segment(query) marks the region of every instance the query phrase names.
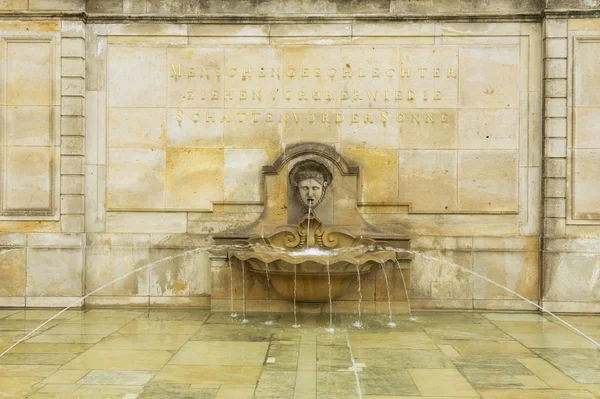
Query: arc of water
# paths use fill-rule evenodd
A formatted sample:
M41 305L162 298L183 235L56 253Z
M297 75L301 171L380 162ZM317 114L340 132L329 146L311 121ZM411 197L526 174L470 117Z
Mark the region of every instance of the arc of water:
M196 249L185 251L180 254L169 256L150 263L135 269L112 281L103 285L87 294L81 298L76 300L41 324L27 334L0 354L0 358L24 341L30 337L41 328L65 312L72 307L82 302L90 296L102 290L110 285L142 270L149 269L162 262L170 260L184 256L190 253L206 250L208 248L196 248Z
M530 300L510 289L492 280L473 271L455 263L439 258L408 250L396 248L391 250L396 250L402 252L412 254L418 254L427 259L441 262L467 272L474 276L482 279L493 285L498 287L520 298L521 299L553 317L571 329L597 346L600 347L600 343L599 343L589 336L557 315L534 302Z

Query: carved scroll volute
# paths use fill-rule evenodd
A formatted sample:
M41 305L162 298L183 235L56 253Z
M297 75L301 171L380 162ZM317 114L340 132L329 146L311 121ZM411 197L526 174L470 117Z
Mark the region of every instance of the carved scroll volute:
M296 230L290 227L284 227L274 234L268 237L268 241L270 245L274 247L287 248L294 248L300 245L301 240L300 236Z
M340 230L330 228L324 231L322 238L323 245L328 248L350 247L353 243L355 241L356 237L350 234Z

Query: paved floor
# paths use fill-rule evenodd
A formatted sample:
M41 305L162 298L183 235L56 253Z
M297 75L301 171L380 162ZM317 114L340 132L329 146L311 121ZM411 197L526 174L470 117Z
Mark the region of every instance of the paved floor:
M396 317L397 328L388 328L385 316L363 316L363 328L350 327L356 315L334 317L335 332L328 332L329 316L300 316L301 328L291 328L294 316L287 314L251 315L247 324L223 314L194 310L88 310L67 312L46 325L35 335L0 358L0 398L171 398L357 398L362 391L362 398L483 398L487 399L600 398L600 349L561 325L537 314L511 313L416 313L417 321L411 321L403 316ZM0 353L56 312L52 310L0 310ZM565 316L566 320L600 341L600 316ZM273 325L264 325L265 320L273 320Z

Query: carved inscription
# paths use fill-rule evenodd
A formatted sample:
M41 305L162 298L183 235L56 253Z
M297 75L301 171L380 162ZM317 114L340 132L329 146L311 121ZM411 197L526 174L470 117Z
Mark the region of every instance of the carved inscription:
M443 90L438 88L438 82L444 80L457 80L457 69L434 66L403 67L387 66L352 67L348 64L342 68L307 67L300 65L286 68L258 66L227 66L223 68L172 62L167 69L168 78L172 81L193 84L194 88L186 86L180 97L192 103L199 100L211 107L217 107L224 103L235 102L243 107L245 103L259 104L265 101L277 103L284 110L236 112L226 110L217 113L210 111L200 112L177 107L175 117L179 127L187 119L195 123L202 121L208 123L298 123L305 121L312 123L386 124L391 120L401 123L421 124L448 123L448 113L442 111L430 112L411 112L412 108L437 108L444 96ZM264 89L265 82L281 81L298 83L304 89ZM224 87L235 86L235 81L244 87L236 90L215 89L215 84L224 80L231 82ZM369 83L382 80L390 81L390 87L382 90L369 88ZM326 83L313 87L301 83L323 78ZM205 81L211 89L197 89L196 81ZM285 107L296 108L300 105L308 110L287 112ZM354 109L355 112L341 112L342 109ZM339 110L332 109L334 104L339 104Z

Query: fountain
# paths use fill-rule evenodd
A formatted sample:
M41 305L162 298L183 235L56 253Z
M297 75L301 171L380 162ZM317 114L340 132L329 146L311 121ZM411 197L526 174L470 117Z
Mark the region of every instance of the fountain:
M333 147L318 143L302 143L288 146L272 165L263 166L265 189L265 207L260 219L241 229L221 234L215 237L216 244L228 249L212 257L213 287L212 310L228 311L234 302L241 302L253 310L264 310L264 300L278 301L277 311L287 311L299 308L303 311L318 310L326 304L343 312L367 311L385 313L391 312L390 296L405 302L407 298L403 285L389 285L388 275L407 267L412 257L407 251L411 241L406 237L387 234L366 222L358 212L357 199L358 167L349 165ZM239 280L240 275L244 279L241 289L226 291L230 281ZM228 258L234 266L232 270L226 268ZM390 295L388 291L395 289L399 291ZM410 275L407 268L403 274Z

